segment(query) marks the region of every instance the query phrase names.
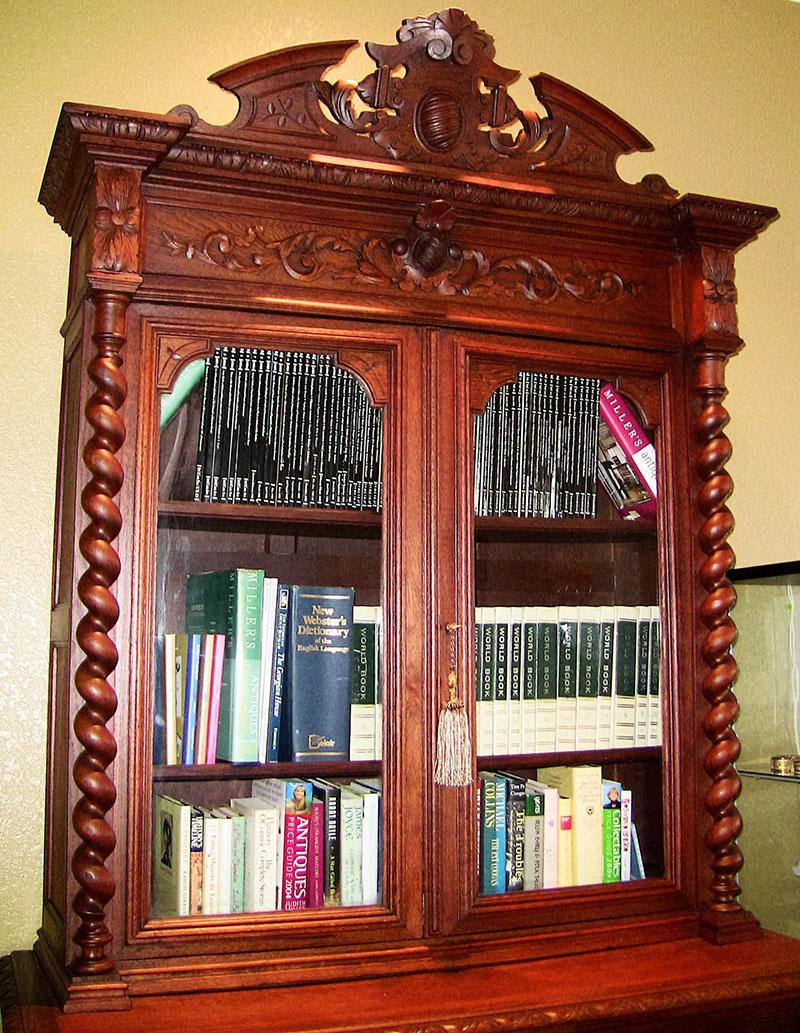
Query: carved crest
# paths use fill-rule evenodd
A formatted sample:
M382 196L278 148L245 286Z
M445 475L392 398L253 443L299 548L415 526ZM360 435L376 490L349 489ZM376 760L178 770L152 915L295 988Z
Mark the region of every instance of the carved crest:
M315 88L330 114L341 124L358 133L364 133L396 159L438 162L450 156L459 164L477 171L495 162L499 155L528 154L532 166L542 163L562 144L565 128L563 122L522 111L508 95L507 89L520 75L495 63L493 39L462 11L453 8L430 16L405 20L397 34L398 45L366 44L366 50L378 67L358 84L319 82ZM367 107L357 114L356 97Z

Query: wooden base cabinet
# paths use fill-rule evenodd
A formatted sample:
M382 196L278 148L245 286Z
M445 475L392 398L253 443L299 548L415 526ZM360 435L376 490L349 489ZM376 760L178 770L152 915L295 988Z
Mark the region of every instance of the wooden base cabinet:
M615 174L618 155L650 147L643 136L597 102L545 74L530 80L545 116L519 109L506 90L518 74L495 63L492 39L460 10L403 21L395 44L366 46L375 68L356 85L334 77L352 42L308 45L256 58L211 77L241 103L230 126L208 126L188 107L163 115L64 105L40 198L73 241L65 347L56 538L44 918L34 953L4 961L4 1018L11 1028L152 1030L178 1008L186 1024L207 1030L707 1030L795 1030L800 1019L800 951L796 942L765 933L740 905L732 603L724 367L738 348L733 255L778 215L773 208L677 193L658 175L629 185Z

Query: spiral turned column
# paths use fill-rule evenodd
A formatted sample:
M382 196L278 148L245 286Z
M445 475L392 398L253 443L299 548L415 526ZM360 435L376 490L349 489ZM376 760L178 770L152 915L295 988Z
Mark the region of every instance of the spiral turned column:
M113 544L121 529L121 513L114 500L123 485L123 470L117 456L125 438L125 427L120 413L127 391L120 352L125 340L125 317L130 298L127 293L109 290L96 294L93 340L97 352L88 367L88 375L95 387L84 412L93 432L82 455L91 478L82 492L81 503L90 521L79 539L80 550L88 565L76 588L86 611L76 630L76 640L85 657L76 670L75 684L83 703L74 720L74 730L82 749L73 766L73 778L81 794L72 814L73 826L81 842L72 856L72 871L80 887L73 899L73 908L81 923L73 938L79 949L71 965L74 974L93 975L113 970L113 962L104 951L112 936L105 922L105 909L115 892L115 879L105 863L115 847L115 833L105 818L116 800L116 789L107 772L117 753L116 740L107 726L116 711L117 697L108 679L116 666L119 654L109 634L118 620L119 608L111 589L120 572L120 561Z
M727 539L735 523L726 504L734 485L725 468L731 454L731 444L724 431L730 417L723 405L725 353L703 353L698 356L698 395L702 403L694 431L699 449L696 468L702 483L696 503L702 520L698 540L705 557L700 566L700 582L706 594L701 600L700 618L705 630L699 647L705 671L700 688L709 706L702 727L711 744L704 757L704 768L712 782L703 799L711 821L704 840L711 855L710 901L702 920L708 936L719 940L740 939L754 935L755 920L741 908L737 898L741 892L737 877L744 861L736 842L742 825L736 802L741 790L741 781L733 765L740 754L740 744L733 727L740 709L732 689L738 670L731 652L737 632L729 613L736 600L736 593L727 576L736 559Z

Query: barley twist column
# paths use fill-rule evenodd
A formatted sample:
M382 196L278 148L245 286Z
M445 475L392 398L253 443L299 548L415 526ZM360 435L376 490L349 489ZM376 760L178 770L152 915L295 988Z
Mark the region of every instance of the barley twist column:
M86 610L76 630L77 642L85 657L76 670L75 684L83 703L74 719L74 730L82 749L74 764L73 778L81 794L72 814L73 826L81 842L72 856L72 871L80 887L73 898L73 908L81 923L73 938L79 949L71 965L75 975L95 975L113 970L113 962L104 951L112 936L105 922L105 909L115 892L115 879L105 863L115 846L115 833L105 818L117 798L114 784L106 771L117 754L116 740L107 726L117 708L117 696L108 680L117 665L118 653L109 633L118 620L119 608L111 589L119 574L121 564L113 544L121 529L121 514L115 500L123 484L123 470L117 456L126 436L120 412L128 390L122 368L121 349L125 339L125 316L130 298L126 292L102 291L96 295L93 337L96 353L87 370L95 389L84 412L93 432L82 455L90 476L80 498L89 523L80 536L80 550L88 565L78 584L78 594Z
M700 688L708 704L702 727L711 744L704 757L704 768L711 781L703 799L711 821L704 840L711 855L710 901L703 917L704 935L723 942L757 935L757 924L738 902L740 891L737 876L742 866L742 856L736 842L743 825L736 804L742 785L734 766L741 746L733 727L740 709L732 689L738 669L730 650L736 639L736 627L729 614L737 595L727 576L736 559L727 539L735 523L726 504L734 485L725 468L731 454L731 444L724 431L730 417L722 403L726 394L724 383L725 350L697 352L697 392L701 404L694 431L699 450L695 467L702 483L696 504L701 518L698 541L704 556L698 575L705 594L700 603L700 618L705 630L700 643L701 660L705 668Z

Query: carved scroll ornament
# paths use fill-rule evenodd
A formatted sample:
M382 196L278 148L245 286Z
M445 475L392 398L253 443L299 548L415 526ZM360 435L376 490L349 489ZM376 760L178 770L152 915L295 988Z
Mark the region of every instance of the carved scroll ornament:
M396 239L371 238L364 240L329 233L307 232L271 240L262 224L249 225L242 233L232 229L214 230L195 242L165 231L162 238L171 255L190 261L197 260L232 272L280 268L293 279L308 280L323 274L334 280L396 288L408 292L433 292L445 295L521 297L533 303L547 304L566 297L587 304L604 303L639 294L644 284L628 281L612 269L591 269L576 260L566 272L558 269L555 263L539 256L515 255L489 259L480 250L463 248L452 242L448 233L452 223L442 210L439 224L417 220L416 233Z

